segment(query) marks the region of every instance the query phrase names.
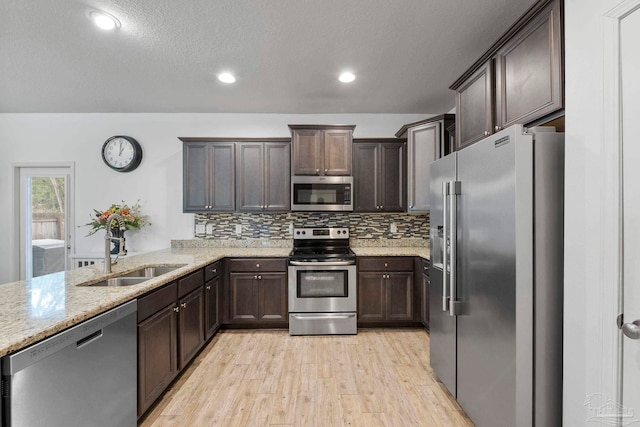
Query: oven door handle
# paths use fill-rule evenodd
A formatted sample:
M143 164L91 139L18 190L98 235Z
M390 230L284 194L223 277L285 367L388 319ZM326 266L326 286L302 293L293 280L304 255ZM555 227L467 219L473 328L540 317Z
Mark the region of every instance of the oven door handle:
M316 320L339 319L346 319L351 318L356 316L356 313L338 314L325 314L321 315L309 314L298 314L290 313L290 316L293 318L308 320Z
M351 261L341 261L319 262L297 261L290 260L289 263L295 266L314 266L318 267L323 266L340 266L355 265L355 262Z

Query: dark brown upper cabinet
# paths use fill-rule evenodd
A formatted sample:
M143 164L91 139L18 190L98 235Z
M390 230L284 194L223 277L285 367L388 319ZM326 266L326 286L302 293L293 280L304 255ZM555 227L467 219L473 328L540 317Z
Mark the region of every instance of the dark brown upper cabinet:
M388 138L386 139L355 139L353 146L354 203L354 212L403 212L406 208L406 140Z
M351 158L353 131L356 125L289 125L292 135L292 175L299 175L351 176L352 172L352 162Z
M457 136L456 145L458 149L464 147L513 124L527 124L562 110L564 103L563 34L562 21L562 0L540 0L535 4L485 53L450 88L456 91L456 130Z
M235 146L233 142L213 142L197 141L197 138L179 138L184 142L183 147L183 212L210 212L235 211Z
M237 207L238 211L288 211L290 207L290 144L288 140L274 142L238 142L236 157Z
M430 207L429 200L430 163L449 153L451 149L450 144L450 131L453 127L455 115L445 114L405 125L396 133L396 137L407 137L407 212L412 213L428 212Z

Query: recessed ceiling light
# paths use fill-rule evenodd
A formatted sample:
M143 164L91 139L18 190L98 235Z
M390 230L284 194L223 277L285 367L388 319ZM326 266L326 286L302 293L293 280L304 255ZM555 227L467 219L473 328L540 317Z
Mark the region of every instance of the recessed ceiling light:
M354 81L355 80L355 76L353 73L349 72L344 72L339 76L339 80L344 83L349 83Z
M95 25L104 30L113 30L120 27L120 23L118 19L108 13L96 10L88 10L88 16L92 21Z
M224 83L233 83L237 80L236 79L231 73L225 72L220 74L219 73L218 78L219 80Z

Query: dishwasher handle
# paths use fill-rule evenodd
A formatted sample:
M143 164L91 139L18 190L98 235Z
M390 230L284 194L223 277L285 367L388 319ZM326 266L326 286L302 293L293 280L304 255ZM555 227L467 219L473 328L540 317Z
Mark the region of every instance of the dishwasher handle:
M86 346L99 339L103 336L103 329L99 329L101 330L96 331L81 339L76 342L76 349L80 349Z

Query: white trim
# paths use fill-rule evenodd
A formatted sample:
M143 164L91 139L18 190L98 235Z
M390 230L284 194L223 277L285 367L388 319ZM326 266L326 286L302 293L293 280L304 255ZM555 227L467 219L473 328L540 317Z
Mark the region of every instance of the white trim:
M599 311L601 328L597 333L601 340L601 370L599 378L601 392L607 396L615 396L615 402L622 402L622 336L615 323L618 314L622 312L623 284L623 236L622 221L623 217L622 196L623 185L622 172L622 116L620 30L620 22L640 6L640 0L624 0L604 15L603 52L603 134L601 140L601 156L603 164L603 190L601 196L601 207L602 231L600 238L602 266L600 281L600 293L602 304Z

